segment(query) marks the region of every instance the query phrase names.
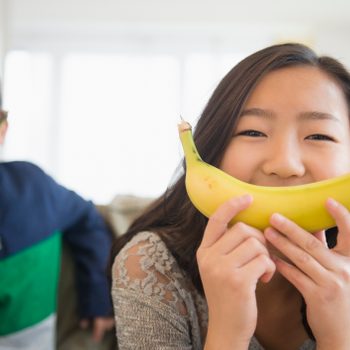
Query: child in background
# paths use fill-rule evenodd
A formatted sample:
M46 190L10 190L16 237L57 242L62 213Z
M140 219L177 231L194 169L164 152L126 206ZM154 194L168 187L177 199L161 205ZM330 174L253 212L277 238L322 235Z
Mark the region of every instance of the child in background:
M78 293L78 303L82 326L91 323L94 338L97 342L101 340L105 332L113 328L114 324L109 286L106 270L112 236L93 203L85 200L74 192L67 189L57 183L37 166L27 162L17 161L15 162L0 162L0 342L0 350L24 349L29 350L49 350L55 348L55 338L56 302L60 263L61 242L62 238L70 245L76 265L76 274ZM7 113L1 110L0 102L0 146L4 143L7 127Z

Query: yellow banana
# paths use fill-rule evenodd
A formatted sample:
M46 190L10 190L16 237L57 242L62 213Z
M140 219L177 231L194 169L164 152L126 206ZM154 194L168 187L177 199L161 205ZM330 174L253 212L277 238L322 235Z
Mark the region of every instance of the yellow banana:
M237 215L230 224L240 221L259 229L263 229L269 226L269 218L273 213L278 212L290 219L309 232L314 232L335 226L335 222L325 208L326 199L331 197L341 203L350 210L350 174L343 175L335 178L304 185L284 187L272 187L258 186L243 182L231 176L219 169L203 161L200 156L194 143L190 124L183 120L179 126L179 133L185 156L186 164L186 187L190 200L201 213L208 217L223 203L231 198L250 193L254 199L250 207Z

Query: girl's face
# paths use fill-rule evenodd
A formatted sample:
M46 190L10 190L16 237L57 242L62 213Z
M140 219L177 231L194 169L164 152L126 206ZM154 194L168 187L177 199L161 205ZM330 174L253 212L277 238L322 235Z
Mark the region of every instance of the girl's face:
M325 73L317 68L308 66L299 66L280 69L269 73L261 80L249 98L240 117L231 142L225 152L220 168L231 175L241 180L255 185L272 186L287 186L304 184L322 180L350 172L350 138L349 111L344 94L337 82Z

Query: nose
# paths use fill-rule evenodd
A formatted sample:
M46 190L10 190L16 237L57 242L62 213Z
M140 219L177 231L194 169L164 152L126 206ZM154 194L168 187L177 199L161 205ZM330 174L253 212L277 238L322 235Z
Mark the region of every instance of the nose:
M305 173L305 168L300 147L297 141L290 138L283 138L283 140L277 140L276 142L272 142L270 148L267 153L265 160L262 167L263 172L267 175L275 175L283 179L294 178L303 176Z

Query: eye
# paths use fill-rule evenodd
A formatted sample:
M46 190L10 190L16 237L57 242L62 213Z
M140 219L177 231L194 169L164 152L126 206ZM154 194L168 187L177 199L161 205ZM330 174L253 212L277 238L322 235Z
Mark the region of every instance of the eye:
M247 130L245 130L240 132L236 134L236 136L240 136L257 137L266 137L266 134L263 133L259 131L251 129Z
M335 139L327 135L321 134L312 134L314 135L310 135L305 139L320 141L335 141Z

